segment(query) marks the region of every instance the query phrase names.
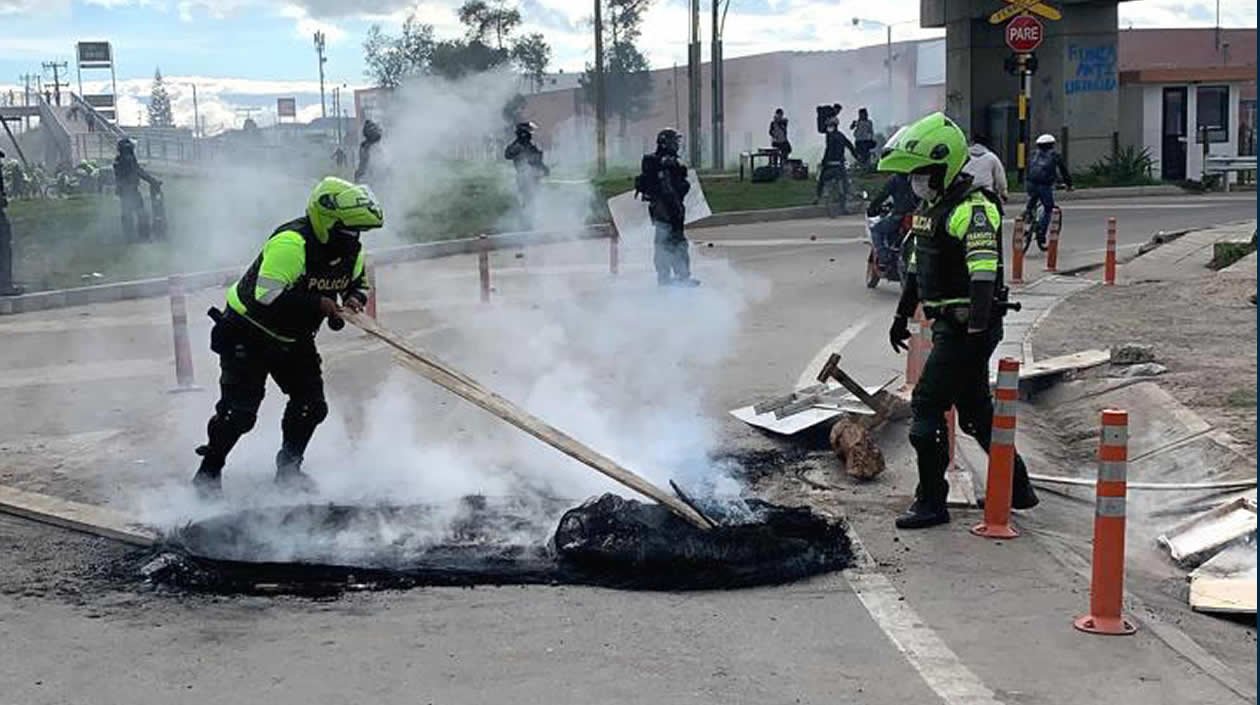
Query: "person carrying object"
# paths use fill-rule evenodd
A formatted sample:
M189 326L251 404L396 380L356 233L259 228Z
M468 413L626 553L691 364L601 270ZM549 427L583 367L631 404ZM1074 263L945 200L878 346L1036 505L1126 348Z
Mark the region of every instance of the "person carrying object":
M1036 148L1030 156L1025 176L1028 197L1027 210L1034 209L1039 201L1042 206L1042 213L1036 229L1036 235L1039 246L1044 249L1052 211L1055 207L1054 192L1056 180L1060 178L1069 190L1073 189L1071 176L1062 157L1056 150L1056 141L1053 135L1046 133L1036 138Z
M658 133L656 152L642 156L640 174L635 177L635 193L649 204L648 212L654 228L654 262L659 286L698 286L700 282L691 276L689 251L689 243L684 234L685 212L685 198L690 189L687 166L679 159L681 136L674 128L665 128Z
M142 179L154 188L160 188L162 182L151 175L140 165L135 153L135 142L129 138L123 138L117 142L117 155L114 160L114 172L116 192L120 200L122 229L125 240L129 242L134 241L138 235L140 240L150 240L150 223L138 185Z
M921 199L902 251L906 262L902 292L888 337L895 353L908 349L908 321L920 303L931 324L933 346L912 393L909 440L916 452L919 479L912 505L894 522L901 529L924 528L948 522L946 472L949 462L949 434L945 416L951 407L957 410L960 427L988 453L991 443L994 408L989 385L989 360L1001 340L1008 295L1003 278L1001 218L996 205L973 185L972 178L962 170L969 157L966 136L951 119L938 112L912 123L889 140L878 163L878 171L908 175L913 193ZM1023 460L1017 453L1014 462L1012 507L1025 510L1039 504Z
M12 278L13 266L12 231L6 212L8 204L7 195L3 178L3 161L5 157L4 151L0 151L0 296L15 296L24 293L23 289L15 285Z
M220 398L207 425L207 443L196 449L202 460L192 482L202 498L221 497L221 474L228 455L240 437L253 428L269 376L288 397L281 424L283 441L276 458L276 483L284 488L312 491L316 484L302 469L303 456L315 430L327 414L320 360L315 341L316 334L326 320L335 331L345 324L340 315L344 309L362 312L368 299L360 234L383 226L383 210L370 188L327 176L310 193L304 216L277 227L245 274L228 290L225 310L212 309L211 350L220 356Z
M846 150L857 160L854 144L838 129L839 121L837 117L833 116L826 120L825 150L819 172L816 190L815 206L821 201L822 194L827 182L836 179L840 180L842 194L840 208L841 214L847 214L848 176L845 155Z

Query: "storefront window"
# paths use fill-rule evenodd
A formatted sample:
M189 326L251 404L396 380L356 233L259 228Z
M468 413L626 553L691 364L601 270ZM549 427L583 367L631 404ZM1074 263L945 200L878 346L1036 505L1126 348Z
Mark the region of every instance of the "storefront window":
M1203 140L1203 132L1206 127L1210 143L1229 142L1229 86L1198 86L1196 99L1197 103L1196 115L1197 119L1196 142L1201 144Z

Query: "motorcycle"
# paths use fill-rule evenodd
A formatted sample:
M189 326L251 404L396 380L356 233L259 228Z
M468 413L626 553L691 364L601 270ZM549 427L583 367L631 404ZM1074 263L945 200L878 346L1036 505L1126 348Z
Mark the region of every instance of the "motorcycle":
M879 247L876 241L876 228L881 222L893 216L886 209L880 215L866 217L866 227L869 247L866 272L866 287L875 288L881 279L892 282L900 282L902 265L901 244L910 227L912 215L906 214L900 217L896 235L886 248L887 252L885 260L881 262L878 253Z

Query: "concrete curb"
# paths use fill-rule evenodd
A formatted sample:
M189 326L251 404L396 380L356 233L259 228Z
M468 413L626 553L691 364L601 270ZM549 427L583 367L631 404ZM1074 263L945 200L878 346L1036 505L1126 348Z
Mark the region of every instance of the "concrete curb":
M577 240L609 238L613 232L612 225L596 224L577 231L530 231L489 235L483 240L479 238L465 238L384 248L368 252L374 264L380 265L477 253L484 250L490 251ZM0 298L0 316L100 303L166 296L169 292L170 276L33 293L20 296ZM181 279L186 292L228 286L240 276L242 268L218 270L172 275Z
M823 206L798 206L785 208L727 212L715 214L689 225L690 229L699 229L725 226L827 217ZM1096 200L1141 197L1186 195L1191 193L1177 186L1159 185L1153 186L1094 188L1056 192L1056 201ZM1008 204L1024 204L1028 198L1025 193L1011 193Z

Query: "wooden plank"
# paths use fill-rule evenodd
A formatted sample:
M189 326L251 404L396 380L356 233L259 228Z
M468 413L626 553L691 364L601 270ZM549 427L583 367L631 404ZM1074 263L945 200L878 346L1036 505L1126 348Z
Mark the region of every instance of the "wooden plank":
M1229 613L1249 613L1253 614L1257 612L1257 580L1254 574L1249 577L1195 577L1191 579L1189 602L1192 608L1197 611Z
M482 387L479 383L431 355L411 348L401 336L382 327L366 315L346 312L343 316L346 320L395 349L394 359L402 365L535 437L625 486L660 503L688 522L704 530L715 527L715 523L670 493L665 491L505 399Z
M1067 355L1063 355L1034 362L1025 366L1021 366L1020 375L1021 380L1062 373L1072 370L1083 369L1097 366L1109 362L1110 358L1110 352L1103 350L1087 350Z
M51 496L0 485L0 512L17 516L138 546L151 546L158 540L157 532L131 520L126 516L114 510L99 506L75 502Z

